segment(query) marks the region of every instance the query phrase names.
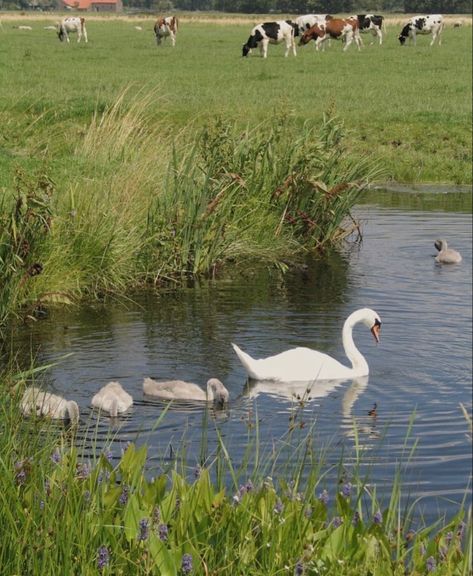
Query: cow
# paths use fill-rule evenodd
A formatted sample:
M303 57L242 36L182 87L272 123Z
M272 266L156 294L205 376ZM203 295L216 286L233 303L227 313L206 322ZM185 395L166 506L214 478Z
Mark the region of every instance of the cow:
M379 38L379 45L382 45L383 39L383 30L385 31L384 21L384 17L380 15L370 14L363 14L351 17L358 19L358 25L360 33L366 33L371 32L373 36Z
M441 35L444 25L443 16L439 14L435 15L421 15L415 16L409 20L402 30L399 36L400 45L405 45L406 41L409 38L416 46L416 38L417 34L432 34L432 40L429 46L432 46L438 37L438 45L441 46Z
M343 19L334 18L329 20L323 25L316 24L304 33L301 38L299 44L304 45L308 43L312 39L316 42L316 46L323 46L324 42L331 38L337 39L341 39L346 43L342 51L346 51L354 39L359 51L361 48L361 39L359 34L358 23L357 19L353 18Z
M88 42L87 33L85 26L85 19L82 17L64 17L57 25L57 31L58 37L61 42L65 40L68 44L70 42L69 33L73 32L77 32L77 42L80 42L83 37L86 43Z
M154 31L156 38L157 43L159 46L164 38L170 37L173 48L176 42L176 36L178 28L178 20L176 16L166 16L158 19L154 26Z
M323 25L329 20L333 18L330 14L308 14L301 16L297 17L294 22L294 37L300 37L306 31L316 24ZM318 48L317 43L315 45L317 50Z
M242 56L246 57L250 53L251 49L255 48L259 45L261 56L267 59L268 44L278 44L284 41L286 46L285 57L287 57L291 48L295 57L296 55L296 48L294 40L294 25L292 21L282 21L266 22L258 25L253 28L247 41L243 46L242 51Z

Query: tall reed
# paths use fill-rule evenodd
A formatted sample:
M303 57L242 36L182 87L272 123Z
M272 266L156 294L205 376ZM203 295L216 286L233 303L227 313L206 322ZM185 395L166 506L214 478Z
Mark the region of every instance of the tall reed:
M343 125L335 118L326 118L321 126L299 125L285 111L259 126L242 130L232 123L218 118L197 133L190 127L172 136L162 119L153 115L151 104L158 96L154 93L128 97L125 90L110 107L95 115L76 149L72 165L51 180L41 175L30 174L27 191L16 194L21 200L1 203L0 215L4 225L1 232L0 261L3 265L0 325L22 305L52 300L71 301L87 295L102 298L108 295L123 295L133 286L214 273L227 264L244 265L249 261L283 267L288 259L338 242L354 229L350 212L360 193L380 171L369 161L355 160L343 146ZM41 272L32 283L24 280L33 259L41 264ZM25 245L28 252L28 262L23 262Z

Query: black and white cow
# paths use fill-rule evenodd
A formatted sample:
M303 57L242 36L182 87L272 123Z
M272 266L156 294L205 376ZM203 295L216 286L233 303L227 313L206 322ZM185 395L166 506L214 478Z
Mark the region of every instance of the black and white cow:
M419 34L432 34L432 40L429 46L432 46L438 37L438 44L441 45L441 35L444 25L443 16L439 14L435 15L423 15L415 16L409 20L400 33L399 38L401 45L404 45L408 37L416 46L416 36Z
M58 37L61 42L65 40L68 44L70 42L69 35L72 32L77 33L77 42L80 42L83 37L86 43L88 42L87 33L85 26L85 19L82 17L64 17L57 25L57 31Z
M295 57L296 55L296 49L294 39L294 25L292 21L282 21L266 22L258 25L253 28L247 41L243 46L241 55L246 56L250 53L251 49L255 48L259 46L261 55L264 59L267 57L268 44L278 44L284 41L286 46L285 57L287 57L291 48Z
M384 21L384 17L380 15L370 14L360 14L353 17L358 19L359 31L361 33L366 33L371 32L371 34L379 39L379 45L382 45L383 39L383 31L385 31Z

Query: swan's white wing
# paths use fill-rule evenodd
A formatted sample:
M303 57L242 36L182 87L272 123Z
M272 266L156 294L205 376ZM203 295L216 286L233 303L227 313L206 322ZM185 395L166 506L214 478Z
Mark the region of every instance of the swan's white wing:
M348 369L326 354L308 348L298 347L264 359L256 360L252 359L250 365L242 361L250 377L259 380L269 380L291 382L296 381L300 382L305 381L310 381L333 378L334 372L337 378L343 378Z

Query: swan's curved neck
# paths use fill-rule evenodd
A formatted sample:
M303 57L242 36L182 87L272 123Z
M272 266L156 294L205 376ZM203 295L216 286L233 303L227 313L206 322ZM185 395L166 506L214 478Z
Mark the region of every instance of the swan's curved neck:
M213 387L209 384L208 383L206 388L207 392L207 401L214 401L214 392Z
M369 368L367 362L355 345L353 339L353 327L362 320L362 319L355 313L348 317L344 324L342 337L343 341L344 350L347 357L351 362L354 376L361 375L367 375L369 372Z

